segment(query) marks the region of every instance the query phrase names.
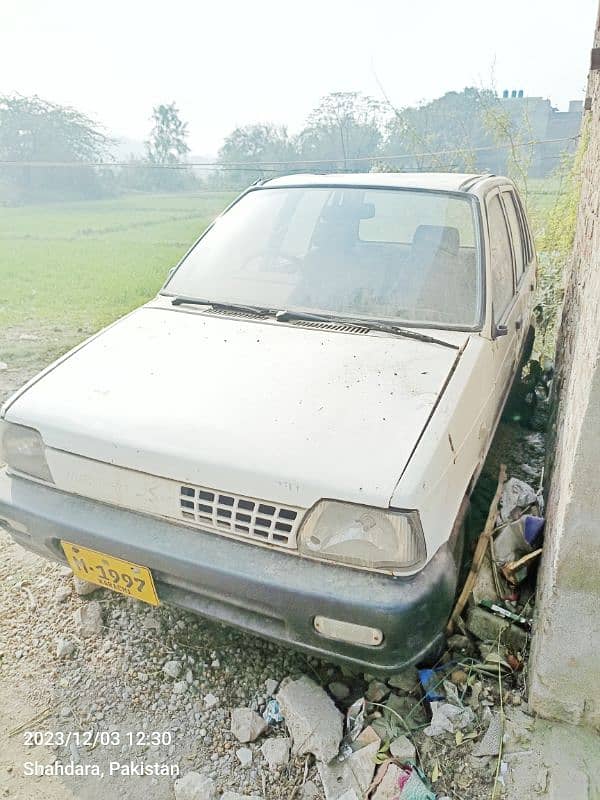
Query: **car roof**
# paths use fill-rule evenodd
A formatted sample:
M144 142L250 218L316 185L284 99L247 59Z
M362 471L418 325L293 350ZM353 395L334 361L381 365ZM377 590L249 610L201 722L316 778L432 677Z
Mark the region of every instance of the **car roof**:
M448 173L438 172L434 173L416 172L369 172L371 173L292 174L265 181L262 185L266 187L307 186L364 186L382 188L415 188L448 191L466 191L481 179L489 176L489 174L469 173Z

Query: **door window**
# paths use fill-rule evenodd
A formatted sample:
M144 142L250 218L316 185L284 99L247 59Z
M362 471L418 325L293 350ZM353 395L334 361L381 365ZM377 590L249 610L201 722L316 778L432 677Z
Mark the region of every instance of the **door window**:
M488 226L490 246L490 253L492 288L492 294L495 322L500 321L511 302L514 292L514 286L512 252L506 221L499 195L495 194L487 203Z
M526 261L524 240L522 228L515 204L513 192L505 191L502 195L511 232L515 258L517 282L518 282L525 268Z

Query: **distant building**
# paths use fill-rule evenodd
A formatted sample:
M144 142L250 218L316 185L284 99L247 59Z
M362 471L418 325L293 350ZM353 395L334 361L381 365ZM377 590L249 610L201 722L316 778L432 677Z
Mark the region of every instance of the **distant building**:
M551 105L550 100L540 97L527 97L522 90L504 90L501 99L502 106L507 109L517 135L517 142L534 141L544 142L532 148L529 175L536 177L542 177L551 173L559 167L561 159L565 153L572 153L576 148L583 115L583 101L571 100L567 111L560 111ZM509 155L505 149L491 152L486 159L483 153L480 166L497 173L506 172ZM523 153L527 156L527 149L523 147Z

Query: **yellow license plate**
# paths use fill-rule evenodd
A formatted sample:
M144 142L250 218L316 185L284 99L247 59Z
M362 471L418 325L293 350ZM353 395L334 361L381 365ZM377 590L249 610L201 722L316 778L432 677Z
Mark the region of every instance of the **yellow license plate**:
M159 605L159 601L150 569L113 556L64 541L61 542L68 563L76 576L93 583L155 606Z

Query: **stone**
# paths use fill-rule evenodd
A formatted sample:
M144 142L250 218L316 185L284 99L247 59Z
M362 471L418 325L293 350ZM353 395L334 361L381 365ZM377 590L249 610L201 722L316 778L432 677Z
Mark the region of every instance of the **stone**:
M369 702L380 703L390 692L390 690L386 684L380 681L374 680L369 683L365 697Z
M73 580L73 583L76 594L80 596L86 596L99 589L100 587L95 584L75 576Z
M57 658L65 658L72 654L75 650L75 644L71 641L62 637L57 640L56 650L56 654Z
M451 672L450 679L455 685L462 685L467 682L468 676L466 672L462 669L458 669Z
M470 652L473 648L471 641L467 636L459 634L454 634L448 638L447 643L448 647L451 651Z
M226 790L221 796L220 800L265 800L261 796L253 795L243 795L232 791Z
M181 778L175 781L174 788L175 800L215 800L216 796L216 788L214 782L211 778L192 771L187 773Z
M268 724L258 713L248 708L236 708L231 711L231 723L230 730L240 743L244 743L253 742L268 729Z
M279 681L272 679L267 679L265 682L265 687L267 696L269 697L273 696L276 692L279 685Z
M419 685L418 670L414 667L409 667L401 672L393 675L388 680L388 685L405 693L410 693L420 686Z
M236 750L236 755L239 761L242 768L249 768L252 762L253 756L252 750L246 747L243 747Z
M188 688L188 685L186 681L178 681L173 683L172 690L173 694L182 694L186 692Z
M341 795L339 796L339 800L361 800L354 789L350 788Z
M331 699L323 689L305 675L301 679L290 682L279 691L277 698L288 729L292 736L294 754L300 755L311 752L318 760L328 763L337 755L343 732L343 717Z
M321 762L316 763L323 784L326 800L340 800L348 790L354 791L359 798L364 798L373 779L376 766L376 759L380 744L380 740L378 739L370 744L354 752L343 761L333 760L328 764Z
M100 603L94 601L82 606L76 610L73 616L78 634L85 639L100 634L103 626L101 608Z
M396 765L392 763L388 763L384 776L372 796L372 800L397 800L400 793L400 780L403 774L400 768Z
M516 625L477 606L472 606L467 613L466 626L469 631L483 641L498 643L499 638L501 643L515 651L525 651L528 636L526 631Z
M71 595L71 588L67 586L62 587L58 587L55 592L54 595L55 600L59 603L65 602Z
M416 748L407 736L402 735L391 742L389 750L391 755L402 763L409 761L416 762Z
M0 371L7 370L8 368L8 366L6 362L1 362L0 360Z
M58 574L60 577L67 578L72 576L73 575L73 571L72 570L69 566L65 565L61 565L58 570Z
M315 783L311 780L307 780L301 788L300 791L300 800L313 800L319 794L319 790Z
M169 677L175 679L179 677L181 670L181 664L177 661L172 660L166 662L163 666L163 672Z
M340 682L333 682L328 685L329 692L338 700L345 700L349 696L350 692L349 688L344 684Z
M212 693L208 693L204 698L204 708L208 710L213 708L219 704L219 698Z
M289 762L290 758L291 738L272 738L266 740L261 747L261 751L270 769L274 769L279 766L284 766Z

